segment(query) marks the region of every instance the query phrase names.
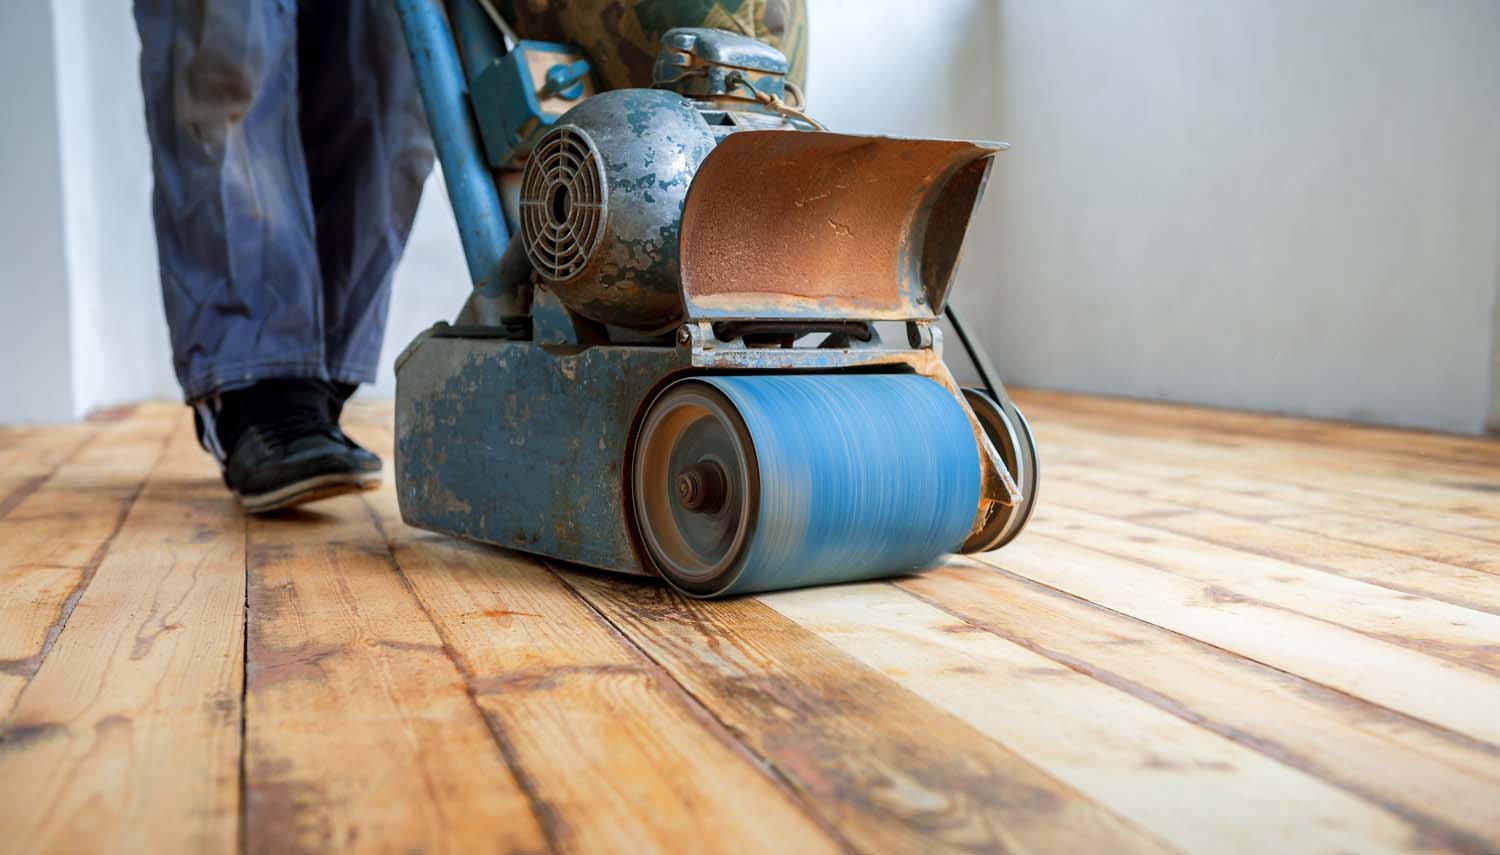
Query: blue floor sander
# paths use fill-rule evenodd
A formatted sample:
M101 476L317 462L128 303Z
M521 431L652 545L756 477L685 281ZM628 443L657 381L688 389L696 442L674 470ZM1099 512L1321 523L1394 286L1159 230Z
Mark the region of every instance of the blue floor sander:
M1038 464L1030 429L951 310L948 319L978 368L982 388L959 388L943 361L940 329L964 234L1001 144L851 135L823 130L785 80L787 60L766 43L715 29L676 29L664 34L651 88L596 92L586 57L567 45L520 41L508 49L474 0L397 0L475 288L454 321L437 323L411 343L397 360L396 479L402 517L414 526L611 571L660 576L690 596L718 596L882 577L927 569L945 553L994 550L1017 536L1035 504Z

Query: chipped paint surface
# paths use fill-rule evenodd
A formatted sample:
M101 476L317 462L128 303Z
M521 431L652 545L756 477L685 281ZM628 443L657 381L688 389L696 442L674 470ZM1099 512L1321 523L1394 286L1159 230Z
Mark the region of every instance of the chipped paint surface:
M629 573L644 573L626 515L625 470L632 424L648 395L670 379L688 374L885 368L929 377L956 397L974 434L980 470L981 499L972 528L976 531L991 517L994 505L1013 501L998 455L935 349L872 347L842 349L703 347L688 342L677 347L615 346L561 348L489 338L423 336L410 347L398 369L396 420L396 478L403 519L414 525L555 558Z
M673 348L588 347L574 353L552 353L530 343L498 340L427 337L410 355L399 371L396 419L398 496L403 518L411 524L534 553L617 571L643 573L626 526L623 473L627 439L637 406L654 384L683 365L680 353Z
M608 202L605 211L604 238L592 250L583 266L563 280L552 283L559 298L580 314L597 322L644 330L671 328L682 316L678 271L678 243L683 204L696 170L716 143L700 113L684 98L662 90L623 90L597 95L560 117L556 128L570 128L588 138L602 159Z

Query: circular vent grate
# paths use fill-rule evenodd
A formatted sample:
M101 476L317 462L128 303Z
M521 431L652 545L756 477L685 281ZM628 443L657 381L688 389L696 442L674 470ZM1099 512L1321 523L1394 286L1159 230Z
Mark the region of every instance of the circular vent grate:
M520 214L523 243L534 268L548 281L561 282L575 277L588 262L602 238L607 200L607 189L598 152L589 136L575 127L559 126L548 132L536 145L524 170L520 200Z

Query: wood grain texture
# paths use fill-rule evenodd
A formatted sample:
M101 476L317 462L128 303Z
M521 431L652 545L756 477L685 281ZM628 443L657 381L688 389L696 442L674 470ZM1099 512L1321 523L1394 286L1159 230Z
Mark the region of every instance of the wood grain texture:
M659 667L622 637L548 569L527 558L410 529L402 524L390 486L368 496L406 580L431 615L531 795L554 852L703 852L719 850L732 840L735 852L834 852L842 847L835 834L822 828L736 740L705 712ZM386 450L390 434L376 430L361 434L375 449Z
M1035 517L1037 533L1150 566L1227 591L1460 662L1500 674L1500 615L1433 599L1378 584L1388 578L1376 568L1362 567L1364 578L1353 578L1176 533L1158 526L1159 519L1169 520L1179 512L1171 509L1155 516L1147 509L1121 520L1107 515L1110 508L1119 509L1124 494L1073 484L1053 484L1054 503ZM1475 585L1470 598L1486 603L1491 599L1485 585ZM1399 586L1402 582L1397 571L1388 580ZM1331 563L1348 567L1336 556Z
M244 519L216 479L211 461L198 449L189 419L179 418L170 442L49 654L19 699L0 736L0 826L6 829L5 847L14 852L69 850L137 852L234 850L238 843L239 761L244 630Z
M1202 582L1037 533L1001 552L983 556L983 561L1104 607L1180 633L1490 744L1500 746L1500 680L1486 671L1247 597L1230 588Z
M1500 845L1500 753L1496 749L1296 675L1005 572L981 566L956 565L896 584L959 618L1035 652L1060 665L1128 693L1186 721L1236 741L1391 810L1420 830L1422 846L1484 852Z
M33 492L62 464L93 438L97 431L94 425L66 425L49 428L12 428L0 434L0 519L6 515Z
M245 771L245 850L252 853L337 851L540 852L547 846L524 791L515 780L430 620L406 588L366 507L358 496L345 496L306 510L251 519L248 534L248 618Z
M1222 438L1239 437L1295 442L1305 446L1338 448L1340 458L1353 453L1377 452L1394 459L1423 464L1471 464L1488 467L1500 466L1500 445L1494 439L1310 419L1129 399L1080 395L1022 388L1013 391L1014 398L1030 413L1045 414L1048 421L1071 424L1104 422L1127 425L1130 431L1149 431L1157 428Z
M861 850L872 851L1163 851L1164 844L942 711L753 599L707 602L690 600L664 588L595 574L564 572L564 579L663 667Z
M123 521L144 480L162 452L164 439L179 413L156 410L85 433L68 432L62 462L4 516L0 516L0 721L11 708L62 628L71 609ZM49 459L43 450L36 459Z
M1048 475L1060 480L1065 491L1075 483L1114 492L1112 512L1119 516L1173 532L1460 605L1495 612L1500 604L1500 545L1473 531L1462 533L1391 522L1388 518L1401 515L1398 506L1384 508L1387 519L1301 506L1258 495L1238 494L1178 481L1095 466L1051 462Z
M1205 729L1145 701L954 616L890 584L852 585L833 591L796 591L762 597L766 604L936 706L947 711L1045 771L1185 851L1282 851L1292 848L1306 852L1408 852L1424 829L1245 745ZM1239 807L1231 813L1218 809L1229 802Z
M1124 455L1106 454L1092 447L1092 441L1049 446L1048 467L1059 466L1074 475L1086 473L1084 480L1106 478L1109 485L1150 497L1251 519L1262 519L1325 511L1383 524L1366 529L1377 536L1387 525L1456 534L1464 537L1500 543L1500 521L1412 505L1398 493L1377 497L1321 489L1282 480L1276 472L1262 470L1237 474L1224 468L1176 462L1169 452L1146 460L1135 454Z
M248 523L223 489L179 404L121 407L79 426L0 428L0 851L143 851L878 852L899 851L1500 852L1500 442L1024 391L1018 396L1041 440L1045 480L1034 526L1007 549L899 580L708 603L686 600L649 581L578 571L404 527L391 487ZM390 459L391 402L354 400L345 412L352 433Z

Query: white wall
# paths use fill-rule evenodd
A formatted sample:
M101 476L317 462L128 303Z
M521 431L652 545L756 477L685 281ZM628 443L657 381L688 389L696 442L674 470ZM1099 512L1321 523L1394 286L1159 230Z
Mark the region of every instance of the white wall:
M970 291L959 298L987 323L993 350L1012 379L1032 385L1466 431L1479 431L1494 390L1491 353L1500 264L1500 4L1491 0L1131 0L1001 0L999 22L999 131L1012 142L989 186L990 229L965 258L969 274L979 266L992 277L992 300Z
M145 399L178 397L162 310L151 211L152 178L137 66L139 47L129 3L91 0L53 0L60 119L66 235L70 274L74 414L80 415L102 406Z
M51 11L46 3L14 2L0 4L0 111L6 131L0 132L0 271L0 422L25 418L60 419L73 415L73 391L69 363L70 344L68 274L64 242L56 93L54 88Z

